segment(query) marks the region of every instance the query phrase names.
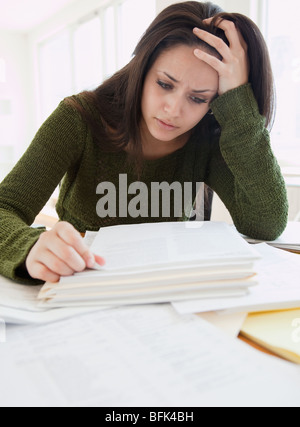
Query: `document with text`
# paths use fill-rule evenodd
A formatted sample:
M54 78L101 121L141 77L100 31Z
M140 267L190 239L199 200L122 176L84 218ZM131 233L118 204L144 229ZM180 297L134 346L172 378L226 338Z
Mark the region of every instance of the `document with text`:
M47 325L17 327L12 325L7 328L7 342L1 345L0 384L0 401L2 406L114 406L118 407L185 406L236 406L240 407L263 406L299 406L300 384L300 367L257 352L242 342L228 337L203 320L195 316L179 316L170 305L149 305L100 311Z

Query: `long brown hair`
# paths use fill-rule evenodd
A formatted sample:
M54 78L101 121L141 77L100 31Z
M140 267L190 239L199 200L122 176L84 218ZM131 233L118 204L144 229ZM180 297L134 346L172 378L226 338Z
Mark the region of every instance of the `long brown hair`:
M193 33L193 28L197 27L205 30L221 38L228 44L224 31L215 27L215 23L218 18L226 19L234 22L248 46L248 54L250 62L250 75L249 79L256 97L261 115L266 118L266 127L271 125L274 112L274 101L273 78L268 50L263 37L256 24L244 15L234 13L230 14L223 12L221 8L209 2L205 3L191 1L170 5L160 13L145 32L135 49L133 58L127 65L93 91L85 91L78 98L73 97L67 98L66 102L74 107L88 123L95 139L100 145L104 151L119 151L125 149L130 142L132 149L132 159L139 171L142 167L142 151L140 131L142 91L146 75L157 58L165 50L181 44L192 46L199 46L216 55L220 55L213 48L197 38ZM215 118L208 113L196 127L193 131L201 133L221 131ZM203 19L215 17L210 25L204 24ZM91 109L85 106L89 105Z

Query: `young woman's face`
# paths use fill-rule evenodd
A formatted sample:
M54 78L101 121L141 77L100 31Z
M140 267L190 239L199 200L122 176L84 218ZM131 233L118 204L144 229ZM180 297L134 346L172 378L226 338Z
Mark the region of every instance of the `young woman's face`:
M191 47L183 45L179 45L162 53L153 65L146 77L143 90L142 101L142 108L143 124L149 134L155 139L159 141L168 142L178 140L196 126L207 113L210 109L209 105L218 92L218 73L208 65L195 57L194 53L195 47Z

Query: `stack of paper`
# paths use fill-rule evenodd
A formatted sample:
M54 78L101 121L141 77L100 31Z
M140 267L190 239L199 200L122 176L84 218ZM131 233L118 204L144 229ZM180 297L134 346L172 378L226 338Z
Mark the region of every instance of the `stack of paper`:
M300 256L295 254L274 248L264 243L255 245L256 250L263 257L255 263L255 268L257 275L258 286L250 288L248 294L240 297L230 298L212 298L204 300L198 299L193 299L188 301L174 302L173 305L180 314L195 313L226 310L232 312L256 312L296 308L300 307L300 288L299 284L300 270Z
M253 264L260 256L233 228L223 223L181 223L177 222L110 227L101 229L91 247L93 253L103 256L106 261L105 267L98 270L91 270L66 278L62 278L58 284L46 283L38 296L44 305L54 307L102 305L109 306L148 303L161 303L196 298L205 298L244 295L250 286L255 285Z
M266 242L271 246L278 248L296 252L300 252L300 222L289 222L286 229L280 237L274 241ZM262 241L257 240L246 237L246 240L250 243L261 243Z

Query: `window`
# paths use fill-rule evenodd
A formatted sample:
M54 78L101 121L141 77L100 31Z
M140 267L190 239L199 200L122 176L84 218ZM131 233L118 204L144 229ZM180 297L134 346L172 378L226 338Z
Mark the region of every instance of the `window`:
M127 64L131 57L137 43L155 16L155 10L156 2L151 0L146 1L136 0L128 0L119 5L118 11L118 56L119 60L118 64L120 68Z
M78 26L75 30L73 36L74 60L75 91L78 92L84 89L91 89L99 85L103 78L102 60L101 25L99 17L98 16Z
M39 51L39 74L41 105L41 116L45 119L56 107L63 98L72 93L73 86L72 81L71 52L70 32L66 30L41 45Z
M39 47L38 61L39 61L41 113L40 118L41 123L48 117L62 99L67 96L97 87L105 79L113 74L129 62L132 56L135 46L146 29L155 17L156 11L156 0L112 0L108 6L95 11L92 15L83 18L81 22L69 27L55 36L44 41Z
M289 12L283 18L282 13L282 0L266 0L266 37L270 51L277 92L277 111L275 123L272 132L272 142L276 155L284 166L300 166L300 55L298 13L298 0L287 0L284 4L284 10Z
M117 37L116 24L116 8L112 6L107 8L104 12L103 17L104 35L105 33L104 44L104 53L105 57L104 70L105 77L113 75L117 68L117 63L118 61L117 56L116 41Z

